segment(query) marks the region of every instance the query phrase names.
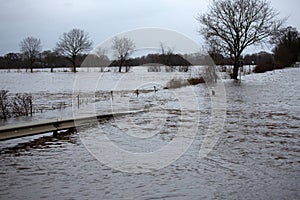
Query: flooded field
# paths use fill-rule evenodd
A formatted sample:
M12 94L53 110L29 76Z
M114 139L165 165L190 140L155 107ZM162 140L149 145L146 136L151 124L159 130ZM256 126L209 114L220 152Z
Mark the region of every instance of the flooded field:
M110 95L101 95L93 108L98 112L103 112L113 106L118 110L149 109L149 112L103 120L97 126L81 129L77 132L70 130L52 138L52 133L41 135L4 141L0 141L0 199L196 199L300 199L300 193L300 79L300 68L291 68L266 73L243 76L241 83L225 80L226 98L227 104L224 128L213 150L204 158L199 158L199 152L208 128L212 110L211 97L205 84L168 90L162 90L163 85L171 78L162 79L154 73L146 73L145 77L135 76L128 79L124 78L126 85L119 81L123 77L115 77L114 85L121 90L115 93L113 103ZM115 144L126 151L137 152L152 152L168 144L177 137L180 127L183 127L187 135L196 130L195 137L187 150L177 160L162 168L148 172L128 173L114 169L100 162L102 158L97 157L88 146L98 142L99 135L105 135ZM65 101L67 106L54 114L50 111L38 114L34 118L50 118L58 114L65 115L72 115L72 92L74 88L75 75L70 73L37 73L33 75L24 73L0 73L1 87L14 93L27 92L38 94L53 103L55 98L49 94L70 94L62 97L59 101ZM151 91L154 84L160 89L156 92L141 92L138 97L133 91L138 87ZM192 108L183 113L180 99L183 95ZM104 82L97 91L111 91ZM117 158L113 153L107 153L102 157ZM161 162L168 159L168 155L161 154ZM192 99L196 99L198 108L194 109ZM137 86L142 78L146 83ZM84 89L91 88L91 92L95 91L93 87L85 86ZM192 129L196 118L197 129ZM91 108L86 104L86 111ZM149 139L143 139L145 134ZM165 78L171 74L164 74ZM190 89L195 93L188 93ZM17 123L12 119L10 123ZM33 88L34 83L38 86Z

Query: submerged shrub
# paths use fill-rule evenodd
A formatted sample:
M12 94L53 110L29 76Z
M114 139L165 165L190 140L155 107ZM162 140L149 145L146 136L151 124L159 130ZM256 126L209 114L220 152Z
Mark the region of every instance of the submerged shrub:
M29 95L25 93L26 94L15 94L17 95L13 98L12 105L12 111L14 115L14 116L18 117L19 116L26 116L32 113L32 97Z
M196 85L201 83L205 83L205 81L203 77L198 77L200 78L192 78L188 79L189 84L192 85Z
M201 77L197 78L181 79L177 78L177 79L175 78L171 79L166 85L165 89L174 88L178 88L190 85L196 85L201 83L205 83L205 81L203 77Z
M28 94L17 94L13 97L8 95L9 92L6 90L0 90L0 119L4 119L4 120L10 117L15 117L31 115L32 113L32 96Z
M10 117L10 113L9 109L10 103L8 97L8 91L6 90L1 90L0 93L0 119L6 119Z
M188 85L188 82L186 80L177 78L175 78L171 79L166 85L166 88L178 88Z

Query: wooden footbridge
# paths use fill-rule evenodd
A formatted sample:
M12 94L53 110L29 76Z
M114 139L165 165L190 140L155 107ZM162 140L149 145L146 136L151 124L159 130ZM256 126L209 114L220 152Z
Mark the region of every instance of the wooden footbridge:
M97 115L89 116L74 118L48 120L43 122L38 122L22 124L14 125L9 125L0 127L0 140L5 140L15 138L23 137L33 135L42 134L44 133L53 132L53 134L57 134L58 131L72 128L76 128L76 125L81 124L79 125L84 125L89 123L97 118L99 120L107 118L111 118L115 116L119 116L139 113L145 111L141 110L137 110L139 111L133 111L116 113L112 113Z

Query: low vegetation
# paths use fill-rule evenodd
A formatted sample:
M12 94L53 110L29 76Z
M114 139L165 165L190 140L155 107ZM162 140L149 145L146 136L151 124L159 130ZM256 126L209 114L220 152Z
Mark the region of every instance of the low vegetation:
M25 94L17 94L14 96L9 95L9 91L5 90L0 90L0 119L7 119L11 117L15 117L32 115L32 96L28 94L24 93Z
M203 77L199 77L201 78L192 78L186 79L174 78L172 79L167 83L165 88L163 89L169 89L178 88L190 85L196 85L201 83L205 83L205 81Z

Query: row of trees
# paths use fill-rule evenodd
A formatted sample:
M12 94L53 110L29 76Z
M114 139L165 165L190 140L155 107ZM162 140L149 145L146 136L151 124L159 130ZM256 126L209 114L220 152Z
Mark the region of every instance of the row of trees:
M26 38L21 41L20 45L20 49L21 53L7 53L4 57L0 58L0 65L9 68L16 67L22 65L27 65L31 72L33 72L34 64L38 66L44 66L51 67L52 70L54 66L68 66L64 59L65 57L71 64L73 72L76 72L76 67L82 63L83 59L86 55L82 54L82 53L91 49L93 43L90 39L88 35L84 30L77 29L73 29L68 32L64 33L56 44L56 48L52 51L48 50L48 51L41 52L42 48L41 40L37 38L31 36ZM115 52L115 56L116 56L119 67L119 72L122 72L122 67L125 63L128 58L130 52L134 50L134 45L133 41L127 38L122 38L114 37L112 44L112 48ZM109 60L103 53L105 52L99 52L98 59L101 57L100 59Z
M24 68L28 69L39 68L50 68L52 72L54 67L72 67L72 65L70 61L64 56L55 51L47 50L46 50L37 54L36 58L35 56L34 62L30 64L28 59L21 53L9 53L0 58L0 68L5 69L20 69ZM86 56L85 54L78 54L77 57L77 65L80 65Z
M71 62L73 67L73 71L76 72L77 58L78 54L79 54L87 50L91 49L92 43L92 42L89 38L88 34L83 31L84 30L77 29L73 29L67 33L63 33L56 45L55 52L56 53L64 56ZM42 47L40 39L33 37L28 37L24 39L23 39L20 44L20 50L23 55L28 62L31 72L33 72L33 65L37 59L41 51Z
M9 53L4 56L0 58L0 64L2 68L23 68L24 66L32 72L34 67L50 67L51 69L55 66L72 66L72 71L76 72L76 66L82 61L85 56L82 53L90 49L92 45L92 42L89 38L88 34L82 30L78 29L73 29L68 32L63 34L59 39L59 40L56 44L54 51L48 50L42 52L42 47L41 40L37 38L31 36L24 39L20 42L20 53ZM70 65L66 60L70 61Z
M107 56L103 55L102 56L92 54L88 55L84 54L78 54L76 57L76 64L88 67L119 67L118 71L121 72L123 65L126 69L126 73L129 70L130 66L139 66L147 64L153 64L158 63L169 66L189 66L192 64L182 57L187 57L182 55L171 53L164 54L149 54L144 56L133 58L128 57L127 55L121 59L110 61ZM54 68L59 67L73 67L72 63L63 56L58 53L53 51L48 50L42 52L38 54L31 68L50 68L52 72ZM10 53L1 58L0 59L0 68L11 69L19 69L28 64L26 58L24 61L22 53Z
M273 51L274 57L271 65L283 67L289 66L299 60L299 52L300 38L299 33L294 27L282 28L286 19L278 19L279 12L270 6L270 2L266 0L212 0L207 13L199 15L197 19L201 26L200 32L205 38L209 47L209 51L214 59L218 62L229 63L233 65L233 71L232 78L237 80L238 69L243 58L243 53L246 48L252 45L257 45L269 42L276 46ZM84 52L90 49L93 43L89 38L88 34L79 29L72 29L71 31L64 33L59 39L53 52L49 52L44 60L50 63L52 58L59 60L60 56L67 58L72 66L72 71L76 72L76 66L78 66L78 58ZM114 37L111 48L115 51L116 61L112 63L119 66L119 72L122 72L122 66L132 63L128 60L130 52L134 50L135 46L133 41L127 38L122 38ZM27 37L20 44L20 48L22 55L22 59L27 61L31 71L41 52L41 40L33 37ZM9 63L19 58L14 54L7 54L4 58ZM162 54L163 58L158 59L164 61L167 57L165 53L166 48L162 47ZM176 55L168 53L172 55L174 60Z

